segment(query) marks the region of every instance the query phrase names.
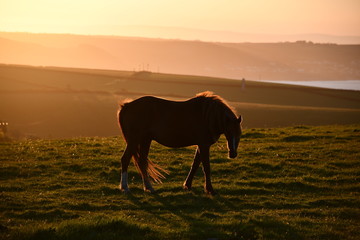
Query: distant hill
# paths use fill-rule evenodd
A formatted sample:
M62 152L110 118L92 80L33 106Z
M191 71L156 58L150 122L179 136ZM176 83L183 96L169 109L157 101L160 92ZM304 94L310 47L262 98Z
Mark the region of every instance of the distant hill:
M360 45L315 44L310 42L299 41L291 43L224 43L138 38L133 38L109 36L92 36L49 34L12 33L0 33L0 63L33 65L38 66L50 66L138 71L164 72L168 73L231 78L237 79L268 80L355 80L360 79Z
M333 35L325 34L263 34L245 33L230 31L222 31L198 29L191 28L177 27L142 26L140 25L115 25L113 26L90 26L94 31L102 35L109 35L109 34L144 37L148 37L150 38L156 36L160 38L169 39L196 40L215 42L251 42L260 43L267 42L271 43L288 41L293 42L300 40L312 41L322 43L353 44L360 44L360 36ZM77 29L77 32L81 32L85 29Z

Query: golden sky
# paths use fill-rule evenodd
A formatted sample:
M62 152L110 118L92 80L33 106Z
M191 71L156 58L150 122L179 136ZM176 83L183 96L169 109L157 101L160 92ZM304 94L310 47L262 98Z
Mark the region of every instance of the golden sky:
M61 33L102 34L105 29L107 33L120 34L112 31L118 26L156 26L179 27L209 30L221 30L245 33L276 34L296 34L313 33L339 35L360 35L360 0L100 0L0 0L0 31L15 31Z

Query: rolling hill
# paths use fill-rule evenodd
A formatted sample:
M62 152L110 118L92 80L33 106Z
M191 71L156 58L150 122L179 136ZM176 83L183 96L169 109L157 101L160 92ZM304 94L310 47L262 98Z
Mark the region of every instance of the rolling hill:
M244 117L243 128L264 127L275 127L299 125L355 124L360 122L360 93L356 91L335 90L250 81L246 81L244 88L242 81L229 79L165 74L142 71L138 72L49 67L38 67L11 65L0 65L0 120L9 122L9 134L13 137L19 137L64 138L82 136L111 136L120 134L116 119L116 112L118 108L118 102L127 98L136 98L143 95L155 95L176 100L184 100L193 96L199 92L210 90L223 97Z
M49 34L12 33L0 32L0 63L33 65L38 66L50 66L138 71L147 71L228 78L240 79L265 80L353 80L360 79L360 45L315 44L310 42L300 41L289 43L225 43L138 38L107 36L93 36Z

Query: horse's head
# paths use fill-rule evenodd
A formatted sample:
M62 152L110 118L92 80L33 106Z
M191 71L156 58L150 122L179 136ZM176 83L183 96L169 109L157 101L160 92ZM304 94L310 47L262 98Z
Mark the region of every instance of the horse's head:
M242 132L241 127L242 118L240 115L238 118L234 117L235 118L228 119L225 129L225 135L228 143L229 155L230 158L235 158L237 155L237 150Z

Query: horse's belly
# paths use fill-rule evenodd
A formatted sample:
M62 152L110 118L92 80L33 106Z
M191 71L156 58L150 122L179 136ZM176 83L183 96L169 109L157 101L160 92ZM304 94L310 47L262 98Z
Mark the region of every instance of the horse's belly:
M199 143L199 139L198 134L192 133L193 132L182 131L178 131L171 130L167 131L162 133L164 134L160 134L158 133L153 135L153 139L159 143L165 146L170 147L183 147L200 144Z

